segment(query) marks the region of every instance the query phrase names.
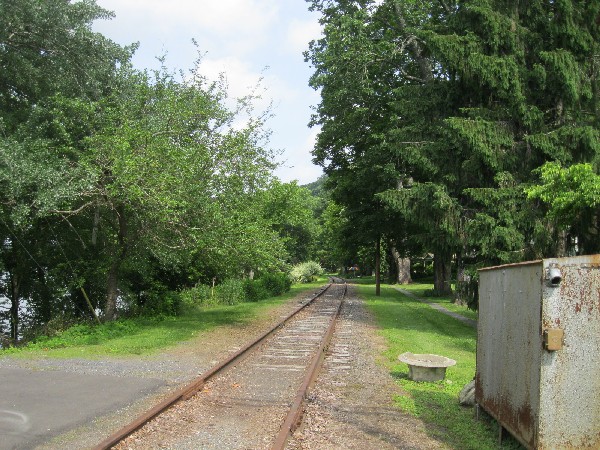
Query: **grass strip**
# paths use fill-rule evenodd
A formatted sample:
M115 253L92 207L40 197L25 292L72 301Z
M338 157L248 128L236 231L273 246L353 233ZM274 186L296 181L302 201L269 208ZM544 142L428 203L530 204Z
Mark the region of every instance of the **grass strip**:
M199 334L209 331L219 326L243 325L255 320L263 314L305 291L313 290L326 283L327 279L323 276L313 283L293 285L288 293L257 302L250 302L228 305L192 308L179 316L151 318L142 317L119 320L98 325L92 324L82 324L76 325L52 337L42 337L22 347L16 347L0 350L0 356L8 355L21 358L75 358L98 359L108 356L124 357L138 355L148 355L193 338Z
M448 310L459 314L469 319L478 320L477 311L468 309L466 306L455 304L452 296L430 297L427 293L433 289L432 283L420 283L419 282L406 285L396 286L402 289L410 292L419 297L438 304Z
M393 399L398 407L424 421L428 433L453 448L464 450L498 449L498 427L494 420L475 421L473 408L461 407L458 403L458 395L463 386L474 378L476 367L476 330L453 318L439 312L427 305L403 295L392 287L383 284L380 297L375 296L374 285L369 285L369 280L360 280L359 293L366 301L367 307L375 316L381 333L388 343L384 355L391 374L402 387L404 394ZM457 361L456 365L447 369L445 380L433 383L412 381L408 379L408 366L398 360L398 355L408 351L414 353L430 353L448 357ZM520 445L511 437L504 441L502 448L519 449ZM413 285L408 288L418 296L421 288Z

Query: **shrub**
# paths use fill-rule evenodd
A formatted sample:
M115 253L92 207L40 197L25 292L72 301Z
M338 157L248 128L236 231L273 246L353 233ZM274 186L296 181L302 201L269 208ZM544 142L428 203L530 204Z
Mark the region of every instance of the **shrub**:
M254 302L262 300L268 298L270 294L266 288L264 284L260 279L256 280L246 279L244 282L244 288L245 296L246 300Z
M145 316L176 315L179 313L182 305L181 298L178 292L172 291L162 287L160 287L151 289L144 293L141 305L140 313Z
M298 283L308 283L313 281L318 276L323 274L323 270L319 263L312 261L307 262L298 264L292 268L290 275L292 281Z
M190 308L203 305L208 305L217 304L212 294L210 286L201 284L199 284L191 288L181 291L180 294L182 305L187 308Z
M61 314L51 318L47 323L33 327L24 328L23 335L20 342L28 342L36 339L41 336L52 337L57 336L78 322L75 317L69 315Z
M290 290L291 285L291 281L287 274L279 272L280 273L267 273L261 276L259 281L261 281L264 287L269 294L273 296L278 296Z
M234 305L238 303L243 302L245 298L244 285L243 280L231 279L226 280L215 288L215 295L216 299L219 304Z

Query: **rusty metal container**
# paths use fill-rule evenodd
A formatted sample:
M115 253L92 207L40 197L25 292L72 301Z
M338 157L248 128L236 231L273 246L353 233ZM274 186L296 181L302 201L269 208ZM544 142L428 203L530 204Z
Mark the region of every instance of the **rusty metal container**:
M518 264L494 267L480 270L477 360L475 397L477 404L497 420L499 424L529 449L600 449L600 255L540 260Z

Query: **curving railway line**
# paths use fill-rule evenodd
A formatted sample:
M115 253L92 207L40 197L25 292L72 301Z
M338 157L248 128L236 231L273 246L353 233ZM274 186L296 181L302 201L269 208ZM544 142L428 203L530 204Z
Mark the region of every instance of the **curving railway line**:
M305 398L315 380L321 366L347 291L346 283L340 279L331 279L331 283L319 291L267 332L178 391L97 445L95 449L175 448L182 449L262 448L282 449L301 421ZM345 365L342 353L340 365Z

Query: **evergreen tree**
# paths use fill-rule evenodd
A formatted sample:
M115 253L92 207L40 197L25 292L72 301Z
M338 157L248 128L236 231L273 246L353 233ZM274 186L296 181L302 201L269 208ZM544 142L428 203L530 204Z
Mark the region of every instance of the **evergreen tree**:
M326 37L311 47L311 61L316 69L312 82L323 90L316 123L322 126L315 154L333 180L352 180L356 184L374 182L372 192L362 198L373 207L373 217L382 216L375 206L379 200L398 214L405 229L412 230L408 240L435 254L437 292L449 291L449 263L452 257L478 264L507 263L540 256L567 254L567 233L578 241L580 249L594 249L598 216L593 201L586 200L585 213L565 215L572 223L557 222L555 205L549 217L535 198L548 198L530 187L536 174L548 174L553 166L544 171L536 169L549 161L556 161L574 174L590 173L576 168L581 163L589 163L595 174L598 169L597 95L598 75L597 65L599 1L536 1L532 2L481 0L422 2L387 0L381 2L359 1L314 1L311 6L322 11ZM544 179L542 187L548 193L561 184Z

